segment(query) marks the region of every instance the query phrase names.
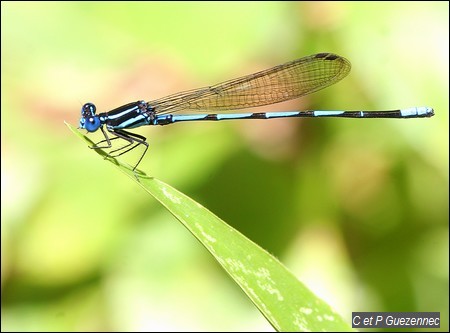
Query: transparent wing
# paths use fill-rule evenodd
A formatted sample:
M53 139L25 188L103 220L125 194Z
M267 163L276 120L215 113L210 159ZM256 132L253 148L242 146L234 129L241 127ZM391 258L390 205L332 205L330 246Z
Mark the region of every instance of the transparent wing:
M348 60L335 54L327 53L321 53L302 58L259 72L221 83L213 86L177 93L163 98L148 102L157 114L173 113L183 111L225 111L267 105L301 97L329 86L339 81L349 73L351 66Z

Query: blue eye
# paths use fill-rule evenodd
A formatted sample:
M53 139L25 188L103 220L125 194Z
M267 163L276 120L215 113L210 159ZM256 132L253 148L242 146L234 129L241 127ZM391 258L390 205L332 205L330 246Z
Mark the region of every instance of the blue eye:
M91 117L85 118L84 128L89 132L94 132L102 125L98 116L93 116ZM81 120L80 123L81 125Z

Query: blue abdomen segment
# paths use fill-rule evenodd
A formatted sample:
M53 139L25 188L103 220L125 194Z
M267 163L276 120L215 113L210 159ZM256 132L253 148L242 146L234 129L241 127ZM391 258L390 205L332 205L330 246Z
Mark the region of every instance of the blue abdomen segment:
M308 111L299 112L297 111L292 111L288 112L279 112L257 113L242 113L220 114L194 114L178 115L174 114L160 115L156 115L153 124L156 125L164 125L173 123L177 122L194 121L215 121L228 120L251 119L267 119L278 118L297 117L301 114L306 117L309 112L309 116L314 116Z

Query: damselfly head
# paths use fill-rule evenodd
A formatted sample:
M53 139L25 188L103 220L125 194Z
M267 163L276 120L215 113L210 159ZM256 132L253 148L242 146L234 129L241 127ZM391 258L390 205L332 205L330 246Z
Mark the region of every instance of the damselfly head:
M99 117L95 115L96 109L95 105L91 103L88 103L84 104L81 110L80 128L85 129L90 132L95 132L101 125L101 123Z

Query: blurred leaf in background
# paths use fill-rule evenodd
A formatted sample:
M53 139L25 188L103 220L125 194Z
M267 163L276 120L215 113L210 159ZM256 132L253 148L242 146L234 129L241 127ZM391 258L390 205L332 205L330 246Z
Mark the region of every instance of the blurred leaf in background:
M1 2L2 71L2 330L65 330L139 330L272 330L268 323L192 237L156 202L149 205L147 197L70 135L62 121L78 124L82 103L95 102L100 113L138 99L150 100L244 75L313 53L334 52L352 61L352 73L340 83L302 99L257 110L332 109L388 109L429 105L437 112L432 119L403 120L299 119L218 123L192 123L135 130L149 138L150 150L140 167L192 197L284 262L304 283L350 321L351 311L441 311L441 331L448 331L448 71L448 2L385 3L297 2L151 2L76 3L59 2Z

